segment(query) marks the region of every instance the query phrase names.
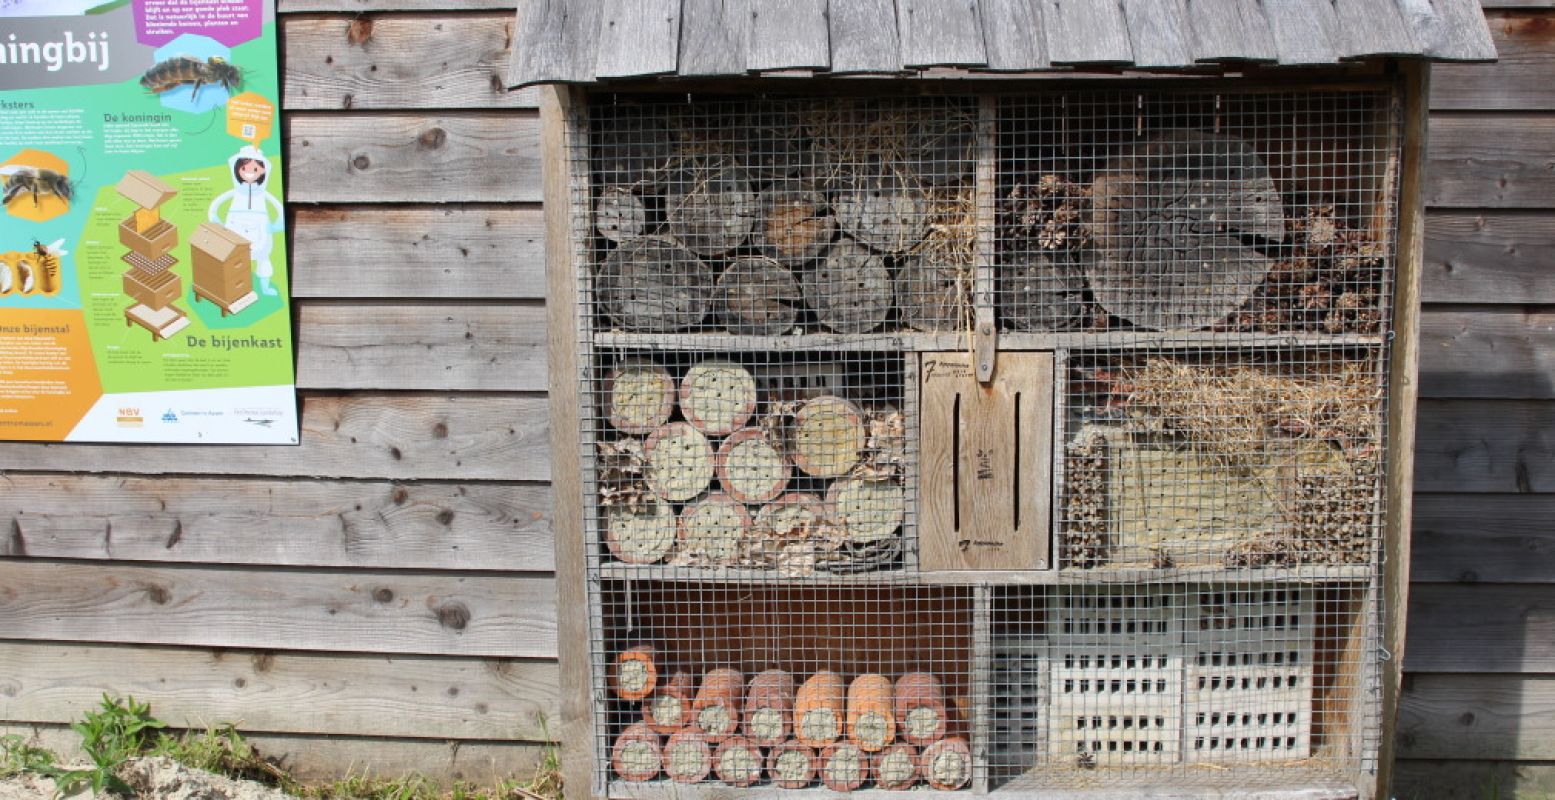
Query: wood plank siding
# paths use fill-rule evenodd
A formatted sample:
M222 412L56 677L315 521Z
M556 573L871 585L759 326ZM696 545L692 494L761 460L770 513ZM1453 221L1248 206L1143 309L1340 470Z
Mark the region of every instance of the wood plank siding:
M288 177L304 443L291 448L0 445L0 728L0 733L37 730L52 744L74 739L62 726L108 691L136 694L179 725L234 720L304 774L422 770L446 779L528 773L559 713L551 517L539 91L504 92L514 29L513 0L279 0L288 131ZM1555 131L1555 2L1486 0L1500 64L1436 66L1432 82L1412 599L1395 773L1399 798L1537 797L1555 781L1555 355L1555 172L1550 169ZM890 48L954 61L976 47L991 64L1065 59L1063 32L1090 22L1047 12L1049 3L980 0L981 39L970 26L944 42L922 36L915 18ZM1118 50L1165 62L1195 55L1154 40L1149 4L1129 3ZM880 1L831 2L860 13L794 22L832 27L828 60L839 65L878 43L837 38ZM1288 30L1253 32L1227 18L1207 47L1280 48ZM1033 42L989 35L1009 20L1036 18L1049 34ZM747 56L806 61L812 54L768 54L764 19ZM602 3L626 16L673 3ZM617 72L664 70L661 62L609 65ZM749 3L800 15L812 3ZM674 46L657 17L642 33ZM1194 0L1185 20L1214 4ZM609 19L591 21L591 40Z

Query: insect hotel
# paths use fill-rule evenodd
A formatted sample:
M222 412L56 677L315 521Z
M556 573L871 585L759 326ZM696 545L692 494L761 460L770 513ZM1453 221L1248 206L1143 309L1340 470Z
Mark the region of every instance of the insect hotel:
M569 783L600 797L713 797L869 791L872 797L954 792L1029 797L1372 798L1396 690L1402 609L1391 601L1407 525L1414 391L1425 60L1493 58L1483 18L1468 0L1251 3L941 2L618 3L554 0L522 11L513 81L558 84L544 105L554 471Z

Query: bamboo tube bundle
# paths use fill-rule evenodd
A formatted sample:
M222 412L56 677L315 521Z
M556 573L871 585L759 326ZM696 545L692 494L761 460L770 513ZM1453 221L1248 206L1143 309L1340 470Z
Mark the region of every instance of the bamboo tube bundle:
M638 721L627 727L617 738L612 749L611 761L614 772L626 781L647 781L657 778L662 768L662 755L658 735L651 730L647 724Z
M952 736L940 740L926 747L919 756L919 771L924 780L934 789L949 791L960 789L970 781L972 770L971 750L964 738Z
M691 723L693 716L692 708L694 697L694 678L690 672L676 671L663 681L653 694L642 701L642 711L644 720L654 732L662 734L673 734Z
M694 700L692 708L697 728L706 734L710 743L715 744L722 742L738 730L741 718L741 707L745 684L744 677L738 670L730 668L720 668L709 671L705 676Z
M848 739L867 752L878 752L895 740L897 730L893 706L894 690L891 680L886 676L878 674L864 674L854 679L847 691L847 727Z
M878 788L890 790L899 790L911 788L918 781L918 754L912 745L902 742L889 745L871 757L871 772Z
M825 327L839 333L865 333L879 328L885 321L894 303L894 283L883 257L848 239L843 239L832 245L824 259L805 272L800 282L806 303Z
M898 728L902 738L913 745L925 746L946 736L948 721L948 711L942 686L938 678L928 672L915 672L903 675L897 680L895 688L895 714Z
M668 421L675 408L676 390L674 380L662 366L648 360L632 359L611 370L606 379L607 415L611 424L622 432L639 435L648 434Z
M769 747L787 740L791 734L795 689L793 676L789 672L779 669L768 669L751 678L744 704L744 735L755 745Z
M737 335L772 336L789 332L795 324L802 299L799 283L790 271L774 259L759 256L734 259L717 280L717 305L729 332Z
M610 678L611 688L618 697L630 701L641 700L652 694L657 684L658 675L657 654L653 645L641 644L626 648L618 653L612 666Z
M606 544L609 551L616 559L629 564L652 564L661 561L674 549L678 536L678 521L671 504L657 499L650 499L637 508L627 505L613 506L608 509L606 517Z
M616 242L642 235L646 226L646 211L644 205L628 185L611 185L603 188L595 207L595 227L600 235L611 242Z
M780 788L791 789L804 788L812 782L818 769L818 759L814 749L796 740L790 740L770 748L767 760L767 772L774 784Z
M906 498L903 486L892 480L875 480L859 478L845 478L832 483L827 492L826 505L828 518L843 528L851 542L874 542L894 536L904 517Z
M758 202L758 216L752 241L769 256L789 266L799 265L820 255L831 241L835 227L835 219L829 212L823 196L800 181L779 181L760 195Z
M764 758L761 750L745 737L736 735L725 739L718 747L714 755L715 772L721 782L736 787L747 787L759 780L764 766Z
M643 449L646 462L645 476L651 491L665 500L680 503L701 494L709 485L714 475L714 453L706 437L687 422L674 422L659 427L648 438Z
M795 414L792 433L793 459L796 465L807 474L817 477L831 478L846 475L861 458L867 441L867 433L863 413L852 403L840 397L827 395L806 402Z
M794 721L795 735L799 742L809 747L821 748L842 736L845 718L847 685L844 679L835 672L822 671L814 674L802 684L796 695L794 710Z
M855 744L849 741L834 742L823 749L820 755L820 771L822 782L827 788L840 792L849 792L859 788L868 776L870 760L868 755Z
M664 772L675 782L688 784L700 782L707 777L713 767L712 745L707 734L693 727L682 730L670 736L663 749Z
M680 381L680 397L682 414L692 427L709 436L723 436L732 433L746 424L755 410L757 399L756 383L749 371L735 363L719 360L706 360L692 367Z
M712 493L699 500L687 504L679 518L681 549L672 562L677 565L732 566L738 563L743 545L748 539L751 527L749 513L743 505L723 493Z
M724 440L716 455L715 470L720 484L726 493L742 503L759 504L772 500L782 494L788 483L790 471L789 461L759 427L748 427L736 431Z

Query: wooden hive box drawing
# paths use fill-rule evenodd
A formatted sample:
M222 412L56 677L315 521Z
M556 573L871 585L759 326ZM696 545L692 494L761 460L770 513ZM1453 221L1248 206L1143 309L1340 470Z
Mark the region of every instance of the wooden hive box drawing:
M119 224L119 242L147 264L155 264L168 254L178 242L177 229L160 216L160 207L178 193L175 189L149 173L139 170L130 170L116 186L116 192L140 206L137 210Z
M798 796L869 788L1034 797L1144 797L1162 789L1222 797L1376 797L1388 666L1375 656L1397 629L1385 556L1406 534L1397 478L1408 473L1412 367L1419 238L1423 58L1486 58L1485 32L1428 48L1391 1L1357 39L1288 42L1290 18L1338 13L1323 3L1243 7L1279 34L1213 29L1209 19L1154 20L1109 4L1054 4L991 27L968 7L900 1L728 19L680 2L675 34L586 3L551 5L522 19L519 83L559 83L546 104L553 446L567 510L558 533L558 571L576 647L562 651L569 696L589 711L570 730L593 747L568 778L597 797L676 797L714 779ZM734 675L780 671L796 689L762 773L721 697L732 697ZM659 705L612 683L612 663L645 647L706 694L681 685ZM645 709L680 710L683 694L711 715L704 726L674 732L643 725ZM1076 65L1140 68L1122 81L1030 75ZM910 78L928 67L1007 73L927 84ZM874 28L899 34L855 52L836 33ZM585 11L603 19L598 42L567 23ZM810 81L770 82L752 72L813 69ZM823 78L826 72L892 75L886 82ZM1483 24L1472 4L1460 2L1454 20ZM1255 75L1230 67L1249 58L1272 62ZM930 685L946 703L920 703Z
M221 308L223 316L240 311L257 297L252 288L251 243L240 235L217 223L205 222L200 225L190 237L190 244L193 278L193 289L197 297L210 301Z

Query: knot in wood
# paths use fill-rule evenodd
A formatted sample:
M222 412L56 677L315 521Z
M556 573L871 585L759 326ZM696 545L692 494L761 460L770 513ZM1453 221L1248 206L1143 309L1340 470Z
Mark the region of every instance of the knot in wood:
M437 149L442 147L446 142L447 138L447 134L445 130L439 127L432 127L419 135L418 140L419 146L424 149Z
M470 620L471 614L468 608L463 603L455 602L441 606L437 610L439 624L443 627L458 631L465 630Z
M375 590L372 595L375 602L386 604L390 602L394 599L394 595L393 591L387 588L380 588Z
M356 170L367 170L371 165L371 160L366 154L354 156L351 163Z
M171 599L171 595L167 588L154 584L147 587L146 591L148 598L153 604L160 605L164 605Z

